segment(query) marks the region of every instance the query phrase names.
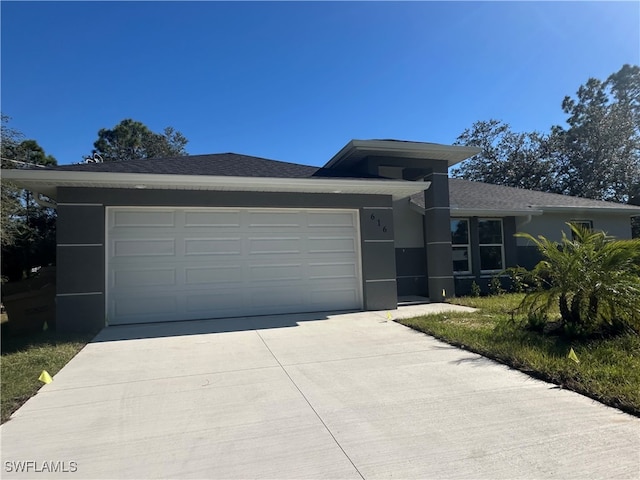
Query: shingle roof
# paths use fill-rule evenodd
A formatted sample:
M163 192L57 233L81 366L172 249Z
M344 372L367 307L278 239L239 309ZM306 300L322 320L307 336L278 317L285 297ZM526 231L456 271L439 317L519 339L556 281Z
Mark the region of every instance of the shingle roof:
M286 178L373 178L381 180L384 178L371 175L358 175L332 168L323 168L231 153L196 155L189 156L132 160L116 162L63 165L47 168L51 170L98 172L185 175ZM536 208L588 208L628 210L630 214L636 214L640 208L629 205L534 191L470 181L455 178L449 179L450 203L452 210L464 210L506 212L525 212ZM424 197L420 194L411 196L411 202L420 208L424 208Z
M383 178L371 175L361 175L335 169L328 169L232 153L213 154L132 160L100 163L87 163L55 166L48 169L62 171L73 171L152 174L224 176L247 177L292 178L332 177L337 178L373 178L384 180Z
M628 209L632 215L634 210L638 211L640 207L577 197L548 193L471 181L454 178L449 178L450 204L451 208L460 210L515 211L525 211L534 207L551 207L615 209ZM422 195L418 194L411 197L411 202L424 209L424 199Z
M52 170L97 172L166 174L185 175L198 175L283 178L307 178L313 176L320 168L309 166L232 153L223 153L221 154L196 155L177 157L142 159L114 162L61 165L51 168Z

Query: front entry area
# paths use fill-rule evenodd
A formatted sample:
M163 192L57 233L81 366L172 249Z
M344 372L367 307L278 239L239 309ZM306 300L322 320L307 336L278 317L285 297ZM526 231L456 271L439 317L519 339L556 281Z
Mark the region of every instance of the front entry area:
M170 207L108 207L106 255L107 321L109 325L335 310L361 309L363 305L359 221L358 210L333 209L200 208Z

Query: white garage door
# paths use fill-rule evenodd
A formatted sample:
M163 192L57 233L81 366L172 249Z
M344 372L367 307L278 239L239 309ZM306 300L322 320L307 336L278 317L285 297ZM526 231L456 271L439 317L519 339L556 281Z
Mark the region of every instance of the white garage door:
M296 209L243 209L112 207L108 209L107 256L107 320L110 325L120 324L349 309L361 309L362 303L359 244L358 213L354 210Z

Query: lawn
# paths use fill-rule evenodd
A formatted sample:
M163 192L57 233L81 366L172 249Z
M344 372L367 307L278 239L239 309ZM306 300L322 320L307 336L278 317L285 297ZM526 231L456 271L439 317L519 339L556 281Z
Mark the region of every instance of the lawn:
M20 337L10 337L3 332L2 339L2 351L0 363L1 383L1 423L6 422L12 413L34 395L43 384L38 379L42 370L47 370L52 377L81 350L94 335L90 334L62 334L51 331L44 331L35 335Z
M518 322L524 320L524 315L512 314L522 298L522 294L506 294L490 297L452 299L452 303L478 308L475 313L445 313L402 320L398 322L452 344L496 360L533 376L575 391L632 414L640 417L640 335L627 335L615 338L569 341L554 335L538 333L520 328ZM579 364L566 356L572 347L579 360Z

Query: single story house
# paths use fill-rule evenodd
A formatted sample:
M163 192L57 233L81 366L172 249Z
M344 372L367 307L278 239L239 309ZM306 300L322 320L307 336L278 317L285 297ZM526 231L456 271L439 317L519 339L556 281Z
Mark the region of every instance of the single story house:
M535 250L512 234L523 231L559 239L562 231L568 232L567 221L578 221L621 238L630 238L630 216L640 215L640 207L556 195L448 178L448 168L479 152L477 148L390 140L352 140L321 168L230 153L104 163L65 165L48 168L4 170L3 177L22 187L55 200L57 211L57 323L59 330L87 330L106 325L317 311L395 309L404 296L421 296L436 301L468 291L473 280L481 284L508 266L531 266L536 260Z

